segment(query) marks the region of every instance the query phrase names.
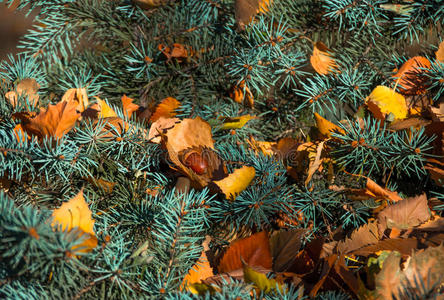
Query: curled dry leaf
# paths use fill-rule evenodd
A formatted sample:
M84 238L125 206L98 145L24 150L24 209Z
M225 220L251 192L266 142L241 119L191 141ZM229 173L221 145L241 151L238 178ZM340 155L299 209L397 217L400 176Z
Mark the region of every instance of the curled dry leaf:
M322 141L317 145L316 152L315 156L313 160L310 160L309 168L307 173L307 177L305 181L305 186L309 186L308 185L312 177L316 171L320 169L323 159L321 159L322 150L324 149L324 145L325 141Z
M29 103L33 106L37 105L39 98L39 94L38 96L37 92L40 87L40 86L35 79L29 78L27 78L22 80L17 84L16 91L10 91L5 94L5 98L10 102L13 107L16 107L17 105L18 98L20 95L28 97Z
M377 86L371 93L367 98L366 104L368 108L372 113L374 117L381 120L385 120L386 116L392 113L395 119L406 119L408 112L408 110L404 96L385 86Z
M150 119L150 122L154 122L158 120L158 119L162 117L165 118L171 118L175 116L176 114L175 110L180 106L180 102L174 98L172 97L168 97L164 99L163 99L159 105L156 108Z
M421 56L417 56L410 59L403 64L399 70L393 77L395 78L395 82L399 85L401 94L410 95L424 94L427 89L427 77L420 75L427 71L420 69L423 68L430 68L431 64L427 58Z
M81 252L89 252L97 246L97 239L93 227L95 222L92 218L92 214L83 196L83 189L76 196L60 206L60 208L54 210L52 215L53 219L51 226L57 229L61 225L62 230L72 231L73 230L78 230L78 237L85 235L88 237L80 244L73 248L74 251Z
M245 85L245 80L243 80L239 83L240 84L235 86L230 94L230 97L236 102L240 104L244 103L244 100L248 105L249 107L253 108L254 106L254 97L251 91L248 86Z
M183 45L178 43L174 43L172 48L163 44L159 44L158 46L158 50L162 52L169 61L172 58L176 58L179 62L188 57L189 56L188 52L187 47Z
M338 126L322 117L318 113L314 113L315 118L317 127L322 135L326 136L327 137L331 137L331 134L334 132L345 134L344 130Z
M61 102L73 103L77 103L77 108L76 106L77 111L81 113L87 109L89 105L89 102L87 94L86 88L73 88L68 90L67 90L62 98Z
M233 242L230 245L220 261L217 268L219 273L227 273L236 270L242 269L243 265L241 259L250 266L259 266L270 270L272 266L272 259L270 249L268 233L264 231L258 233L254 234L249 237L240 239Z
M234 172L230 174L226 177L220 180L214 181L213 182L222 192L228 200L234 201L237 195L248 187L251 182L255 176L255 169L252 167L246 166L241 167L241 168L234 170Z
M148 138L150 139L150 141L157 144L161 142L161 133L166 133L167 130L172 128L176 125L174 124L180 123L180 119L176 118L165 118L161 117L151 125Z
M322 75L326 75L331 72L337 71L338 67L335 61L330 53L328 53L332 51L322 42L317 42L314 44L313 53L310 58L310 62L312 66L316 72Z
M31 135L34 135L40 138L47 137L53 137L60 138L72 129L80 115L77 110L78 103L74 101L68 102L60 102L55 105L49 105L46 109L42 108L37 116L27 113L20 113L14 114L14 117L21 120L21 125L24 131Z
M210 181L215 180L219 180L225 177L227 172L223 162L214 151L214 143L212 137L210 125L199 117L195 119L185 119L175 125L165 133L161 133L161 142L163 146L168 152L169 159L177 170L186 176L191 180L191 186L199 189L207 186Z

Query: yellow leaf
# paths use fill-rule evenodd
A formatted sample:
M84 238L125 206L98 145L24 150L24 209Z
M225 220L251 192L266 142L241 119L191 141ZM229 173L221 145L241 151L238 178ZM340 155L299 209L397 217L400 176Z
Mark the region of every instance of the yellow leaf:
M396 119L406 119L408 112L408 110L404 96L385 86L377 86L368 97L366 103L369 110L373 113L374 117L384 121L386 115L393 114Z
M252 116L248 114L249 115L245 115L237 117L230 118L226 118L223 120L224 122L221 128L221 129L225 130L226 129L237 129L241 128L249 121L256 118L256 116Z
M72 102L74 101L78 103L77 107L76 108L78 112L82 112L89 106L89 102L86 89L84 88L73 88L68 90L67 90L62 98L61 102Z
M444 63L444 39L440 44L437 51L435 52L436 58L439 61Z
M53 211L53 221L51 226L58 228L61 224L62 230L70 231L76 228L80 231L80 235L87 234L88 238L83 241L84 242L76 247L83 248L77 252L89 252L97 246L97 239L93 227L95 222L92 218L92 214L83 196L83 189L76 196L65 203L63 203L61 207Z
M257 288L266 293L270 293L271 291L276 290L277 286L282 292L283 286L274 279L270 279L264 274L256 271L247 265L244 265L244 279L246 283L253 283Z
M308 172L308 175L305 181L305 186L307 186L315 172L319 169L323 160L321 157L322 152L325 141L323 141L317 146L316 153L316 154L313 160L311 158Z
M100 112L98 116L100 118L117 117L117 115L115 111L104 101L97 97L95 97L97 101L98 105L100 109Z
M221 190L228 200L234 201L235 197L242 191L246 189L251 182L255 176L255 168L247 166L244 166L235 170L233 173L222 179L214 182Z
M312 55L310 58L310 62L312 66L316 72L322 75L326 75L331 72L335 71L338 67L335 61L332 57L330 53L330 49L322 42L317 42L314 46Z
M188 285L188 288L191 293L200 295L204 296L207 293L213 294L216 290L213 286L207 284L201 283L193 283Z
M331 133L335 132L339 132L343 134L345 133L344 130L339 127L333 123L320 116L318 113L314 113L315 119L316 119L317 127L322 135L329 137L331 137Z

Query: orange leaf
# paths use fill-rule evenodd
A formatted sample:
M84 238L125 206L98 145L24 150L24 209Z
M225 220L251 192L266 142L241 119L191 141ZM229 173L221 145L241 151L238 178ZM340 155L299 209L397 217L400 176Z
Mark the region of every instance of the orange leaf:
M190 286L196 283L200 283L204 280L214 275L213 268L211 267L206 254L207 248L205 245L206 242L204 242L204 250L202 251L201 256L195 265L190 269L188 273L184 278L181 286L181 290L184 286L185 287L190 290Z
M331 133L336 132L338 132L344 134L344 130L339 127L333 123L320 116L318 113L314 113L314 114L316 121L317 127L319 130L324 136L331 137Z
M335 61L329 52L331 52L326 45L322 42L317 42L314 46L313 53L310 59L311 64L314 69L318 73L322 75L326 75L330 72L336 71L338 67Z
M440 44L437 51L435 52L436 58L439 61L444 63L444 39Z
M402 200L402 198L397 194L399 193L395 192L385 189L380 186L375 182L369 178L367 178L367 180L366 187L368 191L372 193L376 196L379 196L390 200L394 202L396 202Z
M95 222L92 218L92 214L83 196L83 189L76 196L67 202L63 203L61 207L53 211L53 221L51 225L57 229L60 224L63 230L71 231L77 228L79 232L78 238L84 234L88 236L80 245L75 246L73 250L82 247L78 252L89 252L97 246L97 239L93 227Z
M29 134L38 136L39 138L48 137L53 137L60 138L74 127L77 120L80 116L76 108L78 104L74 100L69 102L60 102L55 105L49 105L47 109L41 109L40 113L37 116L33 117L27 114L20 114L16 115L22 122L21 124L23 129Z
M271 4L272 0L235 0L235 17L237 22L241 28L250 23L254 18L256 14L261 13L265 13L269 11L269 7Z
M171 118L175 116L176 114L175 110L180 106L180 102L174 98L172 97L168 97L164 99L163 99L161 103L157 106L155 111L153 115L151 116L150 121L150 122L154 122L158 120L161 117L167 118Z
M427 86L425 86L427 79L423 76L418 76L426 71L419 69L421 68L430 68L431 64L427 58L421 56L417 56L410 59L403 64L399 70L393 77L395 77L395 82L399 84L401 93L408 95L423 94L426 92Z
M130 118L133 112L137 111L139 109L139 105L133 103L133 99L128 97L125 95L124 94L121 98L123 109L125 111L128 116L128 118Z
M22 95L27 96L31 105L34 106L38 103L39 97L40 96L36 93L40 87L40 86L35 79L28 78L20 81L17 86L15 91L11 91L5 94L5 97L11 104L14 108L17 104L17 101L18 95Z
M241 258L250 266L261 266L267 269L271 269L272 265L272 260L269 243L269 238L267 232L264 231L254 234L247 238L240 239L233 242L223 256L218 266L219 273L224 273L243 268Z
M254 97L250 89L245 85L245 81L244 80L240 82L240 84L234 87L232 92L230 93L230 97L236 102L241 104L245 100L249 106L250 108L254 107Z

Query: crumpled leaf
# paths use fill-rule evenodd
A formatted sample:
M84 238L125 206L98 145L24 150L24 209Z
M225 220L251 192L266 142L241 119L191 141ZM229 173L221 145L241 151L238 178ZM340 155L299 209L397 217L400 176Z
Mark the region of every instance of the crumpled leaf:
M180 119L176 118L168 118L160 117L158 120L153 123L152 124L150 128L148 137L150 141L157 144L161 142L161 133L165 133L167 130L173 128L176 124L180 122Z
M244 274L244 281L247 283L252 283L260 290L266 293L269 293L277 288L282 291L283 290L283 286L274 279L268 278L267 277L264 273L259 272L255 270L251 267L246 264L245 264L243 268Z
M367 98L366 103L368 108L372 113L374 117L381 120L385 120L386 115L393 114L395 119L406 119L408 112L408 110L404 96L385 86L377 86L371 93Z
M41 108L40 112L36 117L31 114L26 114L20 113L14 114L15 117L21 120L21 125L24 131L31 135L34 135L40 138L47 137L53 137L60 138L67 133L74 127L77 120L80 116L76 108L78 103L74 101L66 102L60 102L55 105L50 104L47 108Z
M393 77L395 78L395 82L399 85L400 92L405 95L411 95L424 94L427 89L426 82L427 84L427 78L423 76L419 76L426 71L419 69L421 68L430 68L431 64L427 58L420 56L415 56L404 63L399 70Z
M37 105L39 98L39 96L37 92L40 87L40 86L35 79L29 78L27 78L22 80L17 84L16 91L10 91L5 94L5 98L10 102L13 107L17 106L18 97L21 95L27 96L30 104L33 106Z
M319 41L314 44L313 53L310 59L311 64L314 69L318 73L322 75L326 75L331 72L337 71L338 67L335 61L330 53L331 51L324 43Z
M93 229L95 220L92 218L92 214L83 196L83 190L81 190L75 197L64 203L57 209L54 210L52 215L53 217L52 227L57 228L61 225L62 230L72 231L73 230L79 230L78 236L87 235L87 239L72 249L78 252L89 252L97 246L97 239Z
M240 84L235 86L230 94L230 97L236 102L240 104L241 104L245 101L252 109L254 106L254 97L251 91L248 86L245 85L245 81L243 80L239 83Z
M226 273L243 268L241 258L250 266L260 266L266 269L271 269L272 265L272 260L269 242L268 233L264 231L253 234L246 238L239 239L231 243L227 250L220 261L217 268L219 273Z
M314 113L315 118L317 126L321 134L327 137L331 137L332 132L337 132L343 134L345 134L344 130L338 126L322 117L318 113Z
M150 122L154 122L158 120L158 119L162 117L167 118L171 118L175 116L176 114L175 110L180 106L180 102L174 98L172 97L168 97L164 99L163 99L159 105L156 108L150 119Z
M321 141L317 146L316 151L316 155L310 162L309 168L307 173L307 177L305 181L305 186L309 186L308 185L312 177L317 170L319 170L320 167L322 163L323 159L321 159L322 149L323 151L325 141Z
M72 88L68 90L67 90L62 98L61 102L66 102L70 103L77 102L77 108L76 106L77 111L81 113L87 109L89 105L89 102L87 93L86 88Z
M240 168L235 170L230 174L226 177L220 180L212 181L222 192L228 200L234 201L237 195L248 187L251 182L255 176L255 171L254 167L244 166Z
M221 119L223 119L223 123L221 127L222 130L229 129L237 129L241 128L249 121L256 118L256 116L252 116L248 114L249 115L245 115L237 117L231 117L233 118L225 117Z
M379 229L380 235L387 228L396 228L402 230L418 226L430 219L431 213L429 209L426 195L422 193L422 195L405 199L387 207L378 214Z
M183 45L184 44L174 43L172 48L163 44L159 44L158 46L158 50L160 50L165 56L169 61L172 58L176 58L179 62L183 61L183 59L187 58L189 55L187 48L190 48Z

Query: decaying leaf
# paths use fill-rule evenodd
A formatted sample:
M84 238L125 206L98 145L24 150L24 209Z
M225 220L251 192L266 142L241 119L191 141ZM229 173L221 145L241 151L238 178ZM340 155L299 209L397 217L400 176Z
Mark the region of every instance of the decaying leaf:
M222 191L222 192L228 200L234 201L237 195L248 187L251 182L255 176L255 170L253 167L245 166L241 167L241 168L234 170L234 172L230 174L226 177L220 180L216 180L212 182Z
M331 54L331 50L322 42L316 42L313 49L313 53L310 58L310 61L312 66L316 72L322 75L327 75L328 73L337 71L338 67L334 59Z
M35 79L29 78L27 78L22 80L17 84L16 91L9 91L9 92L5 94L5 98L10 102L13 107L17 106L18 97L21 95L23 96L27 96L30 104L33 106L37 105L39 98L39 96L37 92L40 87L40 86Z
M372 113L374 117L381 120L385 120L386 116L390 114L394 115L395 119L406 119L408 112L408 110L404 96L385 86L377 86L371 93L368 97L366 103L368 108Z
M426 82L427 84L427 78L420 75L426 71L421 69L422 68L426 69L431 67L431 62L426 58L421 56L417 56L410 59L403 64L399 70L394 76L396 82L399 86L401 94L409 95L424 94L427 89Z
M243 265L241 259L245 261L250 266L260 266L266 269L271 269L272 265L272 260L269 242L268 233L264 231L254 234L249 237L237 240L231 243L227 250L220 261L217 268L219 273L227 273L236 270L242 269Z
M54 210L52 215L53 219L51 226L57 229L60 225L62 230L70 231L75 230L79 231L78 237L83 235L87 235L87 238L80 244L73 248L76 252L89 252L97 246L97 239L93 227L95 222L92 218L92 214L83 196L83 190L81 190L75 197L64 203L59 208Z
M158 119L162 117L165 118L171 118L175 116L176 114L175 110L180 106L180 102L174 98L172 97L168 97L164 99L163 99L159 105L156 108L150 119L150 122L154 122L158 120Z

